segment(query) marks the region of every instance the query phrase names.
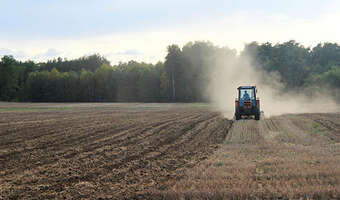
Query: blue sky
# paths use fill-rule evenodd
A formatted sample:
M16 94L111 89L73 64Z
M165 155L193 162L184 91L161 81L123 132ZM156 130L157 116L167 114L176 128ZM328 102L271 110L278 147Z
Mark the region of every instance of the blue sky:
M260 41L280 42L294 39L308 46L325 41L340 42L339 29L334 30L334 27L339 25L330 22L340 21L340 2L335 0L292 0L278 1L260 0L256 1L248 0L233 1L229 0L222 1L216 0L203 1L187 0L143 0L97 0L1 0L0 31L0 55L11 53L20 59L45 60L55 56L59 56L72 58L93 53L100 53L108 56L113 63L132 59L153 62L164 59L166 45L173 43L182 45L191 40L209 40L220 46L227 46L240 50L245 43L255 40ZM313 33L313 28L324 30L318 30Z

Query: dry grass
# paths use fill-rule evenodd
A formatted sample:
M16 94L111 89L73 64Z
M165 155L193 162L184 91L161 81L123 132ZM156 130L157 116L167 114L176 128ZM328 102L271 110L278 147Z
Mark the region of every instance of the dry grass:
M340 137L340 133L337 129L340 125L339 115L320 116L312 115L287 115L259 121L247 120L235 122L225 142L214 155L193 169L186 172L186 179L176 182L172 182L172 188L164 192L157 192L161 197L167 199L275 199L279 198L288 199L321 199L340 198L340 145L333 135ZM318 120L326 121L333 125L333 128L324 127Z

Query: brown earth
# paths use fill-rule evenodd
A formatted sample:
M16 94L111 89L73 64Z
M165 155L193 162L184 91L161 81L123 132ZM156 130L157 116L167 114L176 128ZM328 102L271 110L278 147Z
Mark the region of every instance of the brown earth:
M222 118L220 114L204 104L88 104L24 104L0 102L0 199L340 199L340 113L282 115L263 119L259 121L251 120L242 120L233 122Z
M184 175L186 170L194 166L201 161L207 159L224 140L232 122L222 118L219 113L208 110L207 106L198 104L79 104L32 104L0 103L0 199L92 199L139 198L152 198L155 191L163 191L169 189L169 182L180 180Z
M340 114L331 113L327 114L310 114L284 115L261 120L241 120L233 123L232 127L223 145L208 159L186 172L185 178L175 182L169 180L172 187L165 192L159 190L159 197L166 199L340 199Z

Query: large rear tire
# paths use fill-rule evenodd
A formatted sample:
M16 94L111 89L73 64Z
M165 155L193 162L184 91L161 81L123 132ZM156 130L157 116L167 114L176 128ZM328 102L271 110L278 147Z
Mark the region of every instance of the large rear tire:
M236 109L235 114L235 118L236 120L240 120L241 116L238 109Z
M255 120L260 120L260 111L258 109L255 114Z

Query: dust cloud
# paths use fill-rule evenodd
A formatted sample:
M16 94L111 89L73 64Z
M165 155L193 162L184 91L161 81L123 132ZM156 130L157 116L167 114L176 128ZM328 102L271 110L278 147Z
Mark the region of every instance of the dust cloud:
M266 117L290 113L316 113L340 111L339 107L331 97L327 95L327 91L320 91L316 94L308 95L303 91L299 92L287 91L289 92L282 92L284 87L280 80L280 76L276 73L269 73L261 69L262 68L258 65L254 67L251 57L242 55L242 57L226 59L227 58L218 58L216 61L216 65L210 73L210 85L208 86L206 94L208 99L213 102L217 109L223 113L224 117L233 118L234 115L235 105L234 101L237 96L237 89L239 86L256 85L258 90L257 97L260 98L260 107Z

